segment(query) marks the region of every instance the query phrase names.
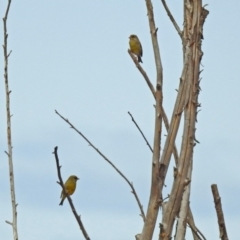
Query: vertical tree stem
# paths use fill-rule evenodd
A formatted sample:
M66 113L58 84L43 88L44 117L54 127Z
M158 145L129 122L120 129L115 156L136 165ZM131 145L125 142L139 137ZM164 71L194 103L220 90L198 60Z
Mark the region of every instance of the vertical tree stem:
M155 26L154 16L153 12L153 8L151 0L146 0L146 4L148 15L150 31L151 35L154 54L155 60L157 79L156 80L156 95L155 93L156 98L155 119L154 141L153 146L152 169L152 178L150 194L148 207L146 217L141 236L141 240L151 240L154 230L158 214L159 208L160 195L159 188L159 170L160 148L161 143L162 121L162 98L163 72L158 43L157 36L157 30L158 30Z
M192 157L191 160L188 171L187 175L187 179L189 179L189 183L185 188L182 199L181 204L179 215L179 217L176 230L176 235L175 239L185 239L187 221L188 213L190 209L189 204L190 192L191 184L192 166Z
M5 15L3 19L4 40L3 48L4 56L4 77L5 83L6 103L7 124L7 132L8 152L5 153L8 155L9 163L9 168L10 188L11 195L12 209L13 218L12 222L6 221L8 223L12 226L13 230L13 236L14 240L18 240L17 221L17 207L15 194L14 179L13 163L12 156L12 149L11 128L11 123L10 102L10 95L11 91L9 90L8 79L8 59L10 55L11 51L8 55L7 42L8 35L7 32L7 19L10 7L11 1L12 0L8 0L8 4L6 10Z
M226 227L225 223L224 216L221 203L221 198L219 194L217 185L216 184L212 184L211 187L214 200L216 210L218 221L219 228L220 234L220 238L223 240L228 240L227 230Z

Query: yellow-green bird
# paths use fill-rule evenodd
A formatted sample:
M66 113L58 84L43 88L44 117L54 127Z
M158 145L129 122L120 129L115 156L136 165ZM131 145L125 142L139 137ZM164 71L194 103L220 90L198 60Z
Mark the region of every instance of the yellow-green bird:
M69 195L72 195L75 191L77 183L77 179L78 181L79 179L77 176L73 175L71 175L65 183L64 185L66 190ZM62 191L60 198L62 198L60 204L58 205L63 205L64 199L65 201L66 195L65 196L64 191Z
M143 54L143 52L141 44L137 36L133 34L131 36L130 34L129 40L130 38L129 43L129 44L131 52L135 54L138 58L138 62L142 62L142 59L141 58Z

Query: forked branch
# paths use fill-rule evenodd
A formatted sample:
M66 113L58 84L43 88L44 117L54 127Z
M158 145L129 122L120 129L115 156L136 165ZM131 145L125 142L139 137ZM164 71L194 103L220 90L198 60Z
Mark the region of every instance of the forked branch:
M149 88L152 93L153 97L156 99L155 90L147 74L137 60L133 53L132 53L129 49L128 52L135 64L138 69L142 75L147 84ZM165 111L163 105L162 107L162 111L161 111L164 124L167 131L168 133L169 127L169 123L168 118ZM174 142L173 152L175 160L176 165L177 165L178 153L177 148Z
M179 227L184 224L185 226L185 222L188 223L189 227L191 228L194 240L202 240L202 239L206 240L206 239L199 229L196 227L193 216L191 210L190 206L188 206L188 211L186 221L180 222L178 222L178 227ZM127 113L131 116L132 120L139 131L149 147L149 149L150 149L152 153L153 151L150 145L141 129L135 120L130 112ZM176 165L177 167L178 162L178 158L179 158L177 150L175 144L174 146L173 152L174 156ZM163 118L165 118L164 122L167 130L168 132L169 126L167 117L164 111ZM138 239L140 239L140 235L138 233ZM165 198L161 201L164 202ZM187 185L187 189L190 185L190 183L188 187ZM185 200L185 202L187 201L189 200ZM176 236L178 235L176 232ZM183 203L184 202L180 203L183 204ZM201 236L201 237L199 236L200 234ZM190 172L191 174L191 171ZM189 178L190 180L190 177ZM183 198L184 200L184 197Z
M189 209L188 216L188 224L191 229L193 234L194 240L206 240L205 236L202 233L196 226L194 222L193 216L191 210L192 209Z
M59 163L59 160L57 152L58 148L59 147L55 147L54 150L53 154L55 155L56 164L57 168L57 172L59 180L59 182L56 182L62 187L64 194L67 198L73 213L83 234L85 238L85 239L90 240L90 238L87 233L79 215L78 214L75 209L75 207L73 203L71 198L65 188L64 185L61 175L61 167Z
M116 170L123 179L127 182L131 189L131 191L133 194L136 200L139 207L141 213L140 215L143 219L144 222L145 220L145 216L144 212L143 207L137 194L132 182L130 182L124 174L100 151L81 133L78 129L74 127L74 126L69 120L65 118L59 113L55 110L55 113L60 117L68 124L69 124L71 128L75 130L92 148L106 161Z

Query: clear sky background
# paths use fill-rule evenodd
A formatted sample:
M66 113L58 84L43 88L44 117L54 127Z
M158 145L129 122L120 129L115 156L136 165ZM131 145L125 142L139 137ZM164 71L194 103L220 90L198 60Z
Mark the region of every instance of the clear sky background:
M142 222L137 205L128 185L124 181L83 139L55 114L55 109L67 118L95 144L134 184L145 210L148 204L151 166L151 153L127 114L128 110L132 113L152 145L153 139L154 113L154 100L147 86L127 52L129 34L137 34L142 42L143 50L143 66L155 86L156 75L145 1L134 0L70 1L48 1L25 0L12 2L8 20L9 50L13 51L9 60L9 84L12 91L11 98L13 153L16 195L18 206L18 219L19 239L30 240L84 239L67 202L61 208L59 204L61 187L57 184L57 173L53 150L57 145L64 179L73 174L79 176L78 188L72 198L91 239L106 240L136 239L133 237L142 230ZM191 205L196 224L208 239L218 239L219 235L217 220L210 185L217 182L220 193L228 232L230 239L240 239L239 181L240 157L239 151L240 135L239 119L240 115L240 64L240 4L239 0L219 1L203 1L210 13L204 25L204 32L201 91L199 99L202 107L198 117L196 136L200 143L194 148L194 166L192 182ZM160 0L153 0L154 9L164 73L164 107L170 119L174 104L182 67L182 48L180 39L163 8ZM5 102L5 89L3 75L3 53L0 62L1 83L0 88L0 229L1 239L12 239L12 228L4 222L12 219L9 185L8 160L4 152L7 148ZM182 27L182 1L168 0L168 4L180 27ZM168 174L165 196L171 191L172 164ZM8 0L0 0L0 16L4 16ZM180 129L177 142L179 147L182 134ZM155 240L160 230L156 227ZM3 43L3 30L0 37ZM191 239L189 232L186 239Z

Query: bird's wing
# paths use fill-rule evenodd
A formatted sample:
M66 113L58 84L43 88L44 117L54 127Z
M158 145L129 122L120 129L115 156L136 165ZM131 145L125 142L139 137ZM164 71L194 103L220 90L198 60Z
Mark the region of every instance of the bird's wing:
M141 58L143 55L143 51L141 43L139 41L140 45L140 50L141 48L140 53Z

